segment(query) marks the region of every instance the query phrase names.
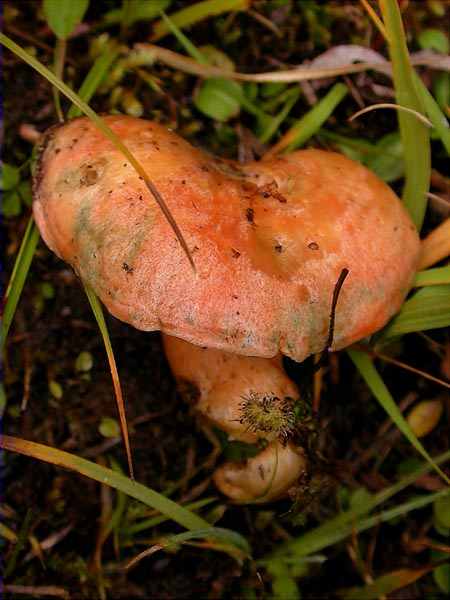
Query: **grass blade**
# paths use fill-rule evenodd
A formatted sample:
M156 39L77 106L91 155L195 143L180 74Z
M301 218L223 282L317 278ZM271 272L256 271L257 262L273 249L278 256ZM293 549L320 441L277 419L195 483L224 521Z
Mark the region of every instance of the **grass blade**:
M389 339L409 333L450 326L450 285L427 286L420 290L404 303L400 312L388 325L383 331L379 339L380 341L384 342Z
M210 524L202 518L155 491L115 471L69 453L41 444L5 435L0 438L0 448L28 456L59 466L69 469L120 491L167 516L187 529L191 530L209 528Z
M417 287L450 284L450 265L441 267L418 272L414 281L414 286Z
M230 11L241 11L249 8L250 0L203 0L169 15L171 20L177 27L182 28L192 25L206 18ZM155 41L170 33L170 29L167 23L163 19L155 23L153 30L153 35L151 39Z
M345 590L336 591L337 595L345 600L375 600L382 597L386 597L386 594L393 592L413 583L434 569L436 565L429 566L417 569L410 569L406 568L397 570L379 577L365 586L361 587L356 587Z
M398 115L399 126L404 150L405 174L405 183L403 193L403 200L416 226L420 230L424 218L427 200L426 195L429 189L431 165L430 135L427 127L410 114L400 111ZM397 103L422 114L425 112L424 104L415 84L415 74L410 63L403 26L397 0L379 0L387 36L390 56L392 61L393 77Z
M250 550L246 539L235 531L213 527L204 519L161 494L129 478L117 471L100 465L64 451L31 441L4 435L0 437L0 448L35 458L76 472L100 483L120 491L129 496L158 511L190 531L201 532L202 538L207 531L210 536L218 539L225 544L220 548L236 557L240 557L244 548L248 556Z
M86 284L84 288L95 317L102 336L107 355L116 398L116 402L119 414L120 426L126 452L130 477L134 480L134 472L132 456L128 432L125 407L120 381L110 339L101 304L99 300L91 288Z
M194 262L190 251L180 229L174 219L163 198L148 176L145 170L122 141L107 125L103 119L98 116L92 108L80 99L78 95L58 78L53 73L4 34L0 32L0 43L2 44L23 60L56 87L84 113L91 119L96 126L114 145L125 157L142 179L163 213L175 234L195 273L196 270Z
M176 549L177 546L192 540L201 539L214 540L219 543L214 545L208 542L208 548L227 550L231 540L233 541L234 556L241 562L243 558L249 557L250 553L250 548L247 540L237 533L226 529L215 527L208 527L208 528L185 532L168 537L163 539L134 558L125 566L127 570L134 567L138 562L160 550L165 549Z
M179 28L176 23L163 12L162 13L162 20L165 24L169 32L171 32L189 55L195 60L199 63L203 65L207 65L208 61L205 57Z
M296 558L312 554L342 541L352 534L366 530L382 522L388 521L399 516L433 502L438 498L450 495L450 490L445 489L433 494L419 497L393 508L363 519L363 517L407 487L432 468L428 464L423 466L415 472L406 476L396 483L376 494L347 511L340 514L297 538L284 543L274 552L273 556L295 555ZM450 450L434 459L435 464L442 464L450 459Z
M21 526L15 545L3 572L3 576L6 580L15 569L18 557L21 551L25 545L31 528L31 523L33 516L33 512L29 509L28 509L24 519Z
M32 215L28 223L14 266L13 270L6 293L6 302L2 322L1 339L2 348L4 348L8 334L23 288L28 273L39 239L39 232L35 224Z
M283 136L263 157L268 160L280 152L291 151L301 146L317 132L333 112L338 105L348 93L348 89L346 85L342 83L336 83L324 97L292 127Z
M168 520L166 516L159 515L143 520L131 525L121 532L125 534L131 536L146 530L154 527ZM203 507L208 505L217 500L217 497L207 497L191 503L190 504L186 504L186 508L196 510Z
M290 91L290 93L286 100L285 104L278 114L272 117L269 117L267 124L264 129L258 137L262 144L268 143L273 136L279 129L281 125L288 115L289 113L300 97L300 90L295 88Z
M95 92L104 79L119 53L118 48L107 45L101 54L99 55L89 71L78 92L78 94L84 102L89 103ZM67 115L68 119L72 119L81 115L82 111L79 107L72 103Z
M377 400L387 413L398 428L409 441L414 448L423 456L442 478L450 485L450 480L437 465L430 456L416 436L406 421L387 388L383 380L377 371L371 358L366 354L357 350L348 350L348 354Z

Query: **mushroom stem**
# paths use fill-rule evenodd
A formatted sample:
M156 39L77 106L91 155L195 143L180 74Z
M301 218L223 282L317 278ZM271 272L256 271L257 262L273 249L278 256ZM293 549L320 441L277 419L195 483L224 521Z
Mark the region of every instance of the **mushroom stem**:
M295 405L300 399L297 387L287 376L283 369L281 355L271 358L264 358L240 356L223 351L199 347L177 338L163 334L164 346L169 363L183 397L193 404L200 417L206 424L215 426L228 434L229 439L252 444L264 440L267 445L260 453L242 463L227 462L215 471L214 480L219 490L234 500L245 501L268 501L285 495L305 470L306 462L301 449L288 440L295 428Z

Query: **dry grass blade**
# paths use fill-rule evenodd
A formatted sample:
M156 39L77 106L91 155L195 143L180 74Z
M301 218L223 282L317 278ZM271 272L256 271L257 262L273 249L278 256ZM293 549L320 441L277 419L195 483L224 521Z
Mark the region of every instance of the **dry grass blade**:
M398 367L416 374L446 388L450 389L450 383L447 382L424 371L411 366L403 362L386 355L377 351L373 351L364 347L358 346L358 350L365 352L371 356L379 359L383 361L394 365Z
M393 109L406 112L415 116L416 118L427 126L431 128L434 126L424 115L417 111L394 103L379 103L364 108L358 111L349 118L348 121L351 122L356 119L360 116L364 114L368 113L374 110L383 109Z
M360 0L360 2L363 6L375 25L383 37L386 38L386 31L383 23L378 15L373 8L369 3L368 0Z
M444 259L450 255L450 218L447 219L425 237L422 242L421 256L418 268L420 270L425 269Z
M372 70L378 71L390 75L389 62L381 62L369 63L365 62L348 64L330 68L321 68L301 67L288 70L253 74L242 73L208 65L203 65L196 61L183 55L155 45L138 43L134 47L134 51L126 62L131 65L139 65L152 64L158 60L174 68L190 74L205 78L218 77L253 82L281 82L290 83L318 79L322 79ZM431 68L449 70L450 66L440 57L425 57L419 56L411 64L420 65L425 65Z
M30 586L22 585L6 584L3 589L7 593L19 595L24 595L28 597L56 597L68 600L70 596L69 592L63 588L55 586Z

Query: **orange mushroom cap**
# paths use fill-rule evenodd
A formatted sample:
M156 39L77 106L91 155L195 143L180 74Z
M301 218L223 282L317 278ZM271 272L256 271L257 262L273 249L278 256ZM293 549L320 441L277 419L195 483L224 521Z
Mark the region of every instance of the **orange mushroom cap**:
M343 267L350 271L340 294L337 307L333 349L339 349L378 330L398 310L412 282L419 256L419 240L416 230L396 195L368 169L339 154L314 149L299 151L276 159L243 165L209 156L158 123L122 116L108 116L106 122L136 156L163 197L183 233L195 261L197 272L193 271L175 235L138 174L107 138L86 118L79 118L48 132L35 177L33 209L36 221L47 245L74 268L83 280L90 284L113 315L141 330L160 330L193 343L245 355L271 357L280 352L298 361L323 349L327 341L333 289Z

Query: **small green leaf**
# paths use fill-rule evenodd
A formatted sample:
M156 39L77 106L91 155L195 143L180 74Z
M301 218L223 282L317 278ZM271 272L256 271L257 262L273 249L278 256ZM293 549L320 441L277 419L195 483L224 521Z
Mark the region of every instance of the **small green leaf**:
M440 590L446 595L450 595L450 564L444 564L434 569L433 573L433 577Z
M31 184L30 180L26 179L19 182L18 189L19 194L22 201L26 206L31 207L32 203L32 191Z
M48 385L50 393L55 399L60 400L63 396L63 389L61 385L56 381L55 380L51 380Z
M204 114L213 119L224 122L238 115L240 111L242 95L242 90L240 84L234 81L220 78L212 78L203 82L194 100L195 107Z
M431 49L443 54L448 54L450 50L449 40L447 35L442 31L438 29L434 29L430 28L421 31L418 37L418 43L422 49Z
M235 71L235 66L233 61L229 58L227 54L210 44L199 47L198 49L205 60L207 64L214 66L219 67L225 70L231 71Z
M73 32L75 28L82 20L85 14L89 4L89 0L44 0L43 5L43 9L45 17L49 26L59 39L64 40Z
M10 191L4 195L1 204L1 213L5 218L9 218L18 216L21 212L21 201L19 193L16 191Z
M108 417L104 417L101 421L98 429L101 435L106 438L112 438L120 436L120 428L119 424L116 419Z
M126 27L130 26L139 21L150 21L156 17L159 16L160 12L166 10L169 6L172 0L124 0L122 7L118 9L114 9L105 14L104 19L105 23L109 25L121 23Z
M55 290L52 284L48 282L42 282L40 286L40 291L43 298L48 300L49 299L53 299L55 295Z
M91 370L93 366L93 358L91 353L86 351L82 351L78 356L75 362L75 367L76 371L81 372L87 372Z
M1 168L0 190L5 191L10 190L14 188L18 185L20 178L20 174L19 169L13 166L6 163L2 163Z
M366 166L373 171L382 179L387 182L392 182L402 177L404 173L403 148L399 132L393 132L382 137L375 145L374 152L370 154L366 162Z
M287 88L287 84L282 82L269 82L261 85L261 93L262 97L267 98L271 98L280 94Z
M446 496L435 501L433 508L434 517L438 524L443 528L450 529L450 496Z
M194 24L206 18L226 12L236 10L246 10L250 4L250 0L204 0L195 3L169 15L172 22L181 29ZM158 40L168 34L170 30L167 24L164 20L160 20L153 26L153 32L152 41Z

